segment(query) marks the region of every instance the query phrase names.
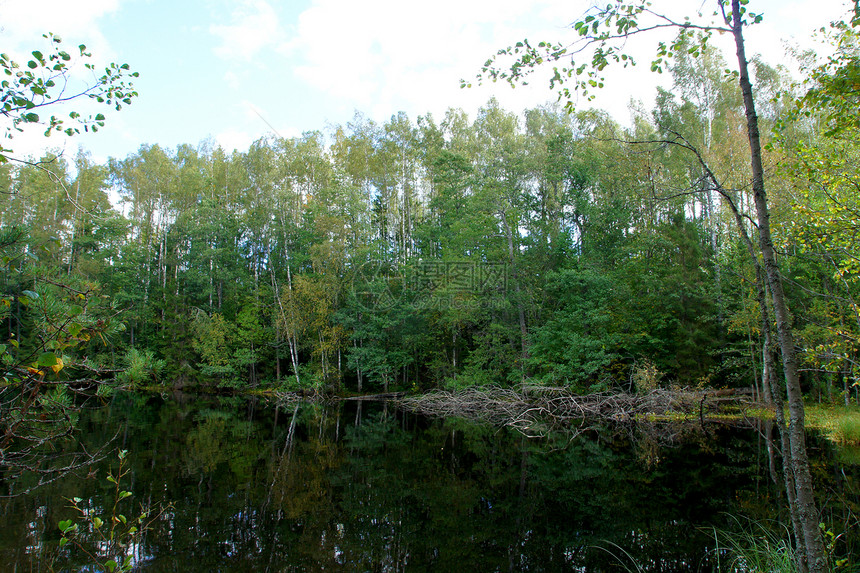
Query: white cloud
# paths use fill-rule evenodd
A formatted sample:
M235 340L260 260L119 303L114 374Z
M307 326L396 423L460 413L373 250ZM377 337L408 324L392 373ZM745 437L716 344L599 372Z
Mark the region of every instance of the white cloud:
M234 107L235 116L241 117L243 128L223 130L213 137L225 151L230 152L234 150L247 151L251 144L259 138L271 135L278 137L291 138L301 136L301 131L293 127L270 123L272 119L265 111L249 101L243 100Z
M83 0L72 2L65 0L41 0L36 8L31 0L0 0L0 39L4 51L21 64L26 63L31 51L38 49L47 53L49 42L41 36L50 32L63 39L62 47L75 56L78 45L85 44L94 57L89 61L98 67L113 59L115 55L99 26L103 18L119 9L119 0ZM4 146L13 148L13 157L39 157L47 150L64 151L67 157L76 153L79 138L68 138L63 134L55 132L48 138L44 138L44 126L32 125L26 127L24 133L16 133L13 139L4 141ZM72 77L67 93L78 90L90 74L83 69L83 60L75 57L71 63ZM41 116L57 115L62 117L69 112L67 105L40 111ZM75 109L86 115L92 107L87 100L75 100ZM4 131L8 123L4 120L0 125Z
M472 79L488 56L520 39L574 41L574 35L565 26L584 11L589 3L554 0L437 0L429 4L396 0L315 0L297 19L294 37L280 46L279 51L290 60L295 77L330 96L348 111L360 109L379 121L401 109L413 116L430 111L438 114L451 105L462 107L471 112L493 94L509 109L521 109L555 99L544 79L536 76L529 87L512 90L502 84L460 91L458 79ZM762 2L761 9L766 15L765 23L750 31L750 53L769 49L765 59L780 61L784 57L778 37L793 33L805 38L808 26L821 25L844 11L843 7L827 7L827 15L808 0ZM654 49L653 37L631 42L628 46L644 63L632 70L607 70L607 88L598 93L598 100L579 104L604 108L621 121L627 122L629 98L642 99L649 108L657 83L668 79L649 72L647 64ZM665 1L666 8L677 12L679 5ZM345 110L330 110L341 116Z
M228 87L235 90L239 90L241 86L241 82L237 74L233 70L229 70L224 73L224 80Z
M214 50L215 54L226 60L238 60L251 61L265 48L277 40L280 33L278 15L269 3L263 0L246 0L241 6L233 11L230 17L231 24L210 26L210 32L220 38L221 42Z
M101 59L109 59L112 55L110 48L97 23L104 16L119 9L119 0L83 0L72 2L65 0L40 0L35 8L32 0L0 0L0 38L3 42L5 51L12 47L19 47L29 53L41 39L41 35L50 32L59 35L73 45L84 43Z
M479 96L459 90L459 78L472 78L486 58L499 48L526 36L558 38L563 33L557 23L565 21L561 15L567 8L557 1L543 0L525 3L518 0L438 0L432 3L416 3L397 0L316 0L298 18L295 37L281 46L280 52L295 60L294 72L301 79L315 88L335 95L346 107L362 109L378 117L376 110L389 115L402 109L410 113L439 112L450 106L477 99L484 101L489 97L486 92ZM552 97L544 88L542 100Z
M251 144L258 136L239 130L226 130L215 135L214 139L228 154L235 150L242 151L247 151Z

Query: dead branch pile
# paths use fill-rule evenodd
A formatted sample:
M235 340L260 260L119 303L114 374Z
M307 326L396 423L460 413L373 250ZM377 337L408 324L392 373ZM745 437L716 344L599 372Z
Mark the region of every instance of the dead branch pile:
M674 414L687 416L696 415L704 420L705 413L713 413L713 407L731 401L736 402L743 399L737 396L716 396L714 391L701 391L657 389L644 394L616 394L602 393L578 396L570 393L565 389L534 386L525 386L518 388L474 387L458 391L436 390L420 396L404 397L397 402L405 408L431 416L446 417L454 416L517 429L528 435L543 435L549 427L584 428L590 422L606 420L625 422L648 416L665 416Z

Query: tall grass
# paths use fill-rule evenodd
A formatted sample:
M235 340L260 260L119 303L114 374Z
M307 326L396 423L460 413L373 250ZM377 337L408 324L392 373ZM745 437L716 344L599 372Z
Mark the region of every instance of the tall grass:
M860 446L860 409L850 406L832 406L808 405L806 409L807 427L819 430L830 440L841 445L855 444Z
M834 431L835 441L841 444L860 444L860 412L855 411L846 412L836 418L834 422Z
M796 573L795 549L791 542L791 534L785 526L779 525L773 528L767 526L773 522L761 522L732 516L737 526L736 531L714 530L719 562L719 570L732 572ZM728 559L728 563L723 562L724 557Z

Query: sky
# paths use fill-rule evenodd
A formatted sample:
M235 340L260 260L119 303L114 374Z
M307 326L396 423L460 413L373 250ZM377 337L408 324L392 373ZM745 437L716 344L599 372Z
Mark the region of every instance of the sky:
M285 138L348 123L358 113L381 123L402 110L413 120L428 113L440 121L447 108L462 108L472 116L493 96L507 109L517 112L556 100L542 80L514 89L500 82L461 90L460 79L473 80L486 58L521 39L571 42L574 36L567 26L594 3L590 0L127 0L0 0L0 50L25 63L25 55L46 45L42 33L57 33L69 47L85 43L97 64L126 63L141 76L134 82L140 97L119 112L108 111L106 125L97 133L67 138L55 135L45 139L40 129L30 129L6 144L16 156L39 155L47 148L59 149L72 158L80 145L100 163L110 157L124 158L144 144L160 144L166 148L209 141L230 151L245 150L253 140L274 133ZM749 8L764 14L764 21L747 34L749 55L760 52L768 63L787 63L784 40L812 48L811 32L847 14L848 2L841 0L751 0ZM621 123L629 123L631 99L650 105L659 78L642 65L633 70L614 70L595 101L580 105L606 109ZM708 8L715 0L654 0L672 10ZM653 42L628 46L645 60L653 48ZM87 77L80 61L72 71L79 79Z

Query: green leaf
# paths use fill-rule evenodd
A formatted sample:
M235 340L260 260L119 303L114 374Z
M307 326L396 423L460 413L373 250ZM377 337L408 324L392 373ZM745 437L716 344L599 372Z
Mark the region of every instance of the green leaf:
M69 541L69 539L64 537L60 539L59 546L62 547L66 545Z
M84 310L82 306L78 305L74 305L70 307L69 311L69 315L73 317L82 314Z
M100 528L103 524L103 520L102 519L98 517L94 517L93 520L93 525L95 529L96 529Z
M108 570L108 571L112 572L116 569L117 565L118 565L116 561L112 560L107 560L104 565Z
M51 367L57 365L59 362L59 360L55 353L51 352L43 352L39 357L37 361L37 366Z
M73 524L73 520L62 520L58 522L58 528L59 528L61 532L65 532L70 528L71 528Z

